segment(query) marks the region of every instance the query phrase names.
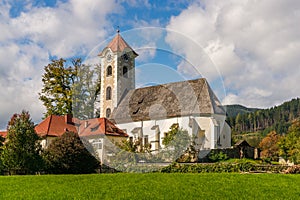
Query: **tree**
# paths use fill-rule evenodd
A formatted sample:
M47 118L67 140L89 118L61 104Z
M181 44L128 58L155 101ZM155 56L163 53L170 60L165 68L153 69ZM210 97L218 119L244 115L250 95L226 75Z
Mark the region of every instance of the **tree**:
M14 114L8 124L7 130L8 130L7 138L7 142L4 144L1 158L4 166L10 173L23 174L30 174L40 171L43 163L40 155L41 151L41 147L38 136L35 132L34 127L34 123L31 121L29 113L23 110L21 114Z
M286 135L278 142L280 152L279 150L280 157L281 156L282 156L286 159L288 159L296 163L300 163L300 119L299 119L295 121L294 121L290 127Z
M0 150L1 152L1 147L2 147L5 140L5 138L3 138L0 134Z
M52 114L59 115L72 114L74 111L77 118L93 118L95 111L94 107L96 99L100 91L100 71L98 66L95 71L91 70L91 66L82 63L81 59L72 59L72 66L67 66L66 63L67 61L61 58L57 60L52 60L51 63L44 67L45 71L42 78L43 83L43 87L41 93L39 93L39 98L43 103L46 108L46 112L44 118Z
M44 157L46 164L47 171L51 173L66 174L80 174L93 173L99 168L100 164L96 157L89 152L93 152L93 148L88 142L83 139L81 140L77 134L72 132L65 132L62 136L55 139L44 152Z
M274 161L278 159L279 153L279 149L278 142L280 139L281 138L280 135L277 134L276 131L272 131L260 142L259 147L260 147L262 151L261 152L261 157L264 158L269 158Z
M73 95L73 113L77 118L84 119L90 119L95 117L99 117L100 110L95 108L97 102L97 98L100 92L100 86L101 82L100 75L100 65L96 65L94 70L91 65L82 64L80 59L73 60L74 66L79 66L77 69L77 74L75 78L75 82L74 82L72 87Z
M0 175L1 175L4 168L3 164L2 163L1 155L2 151L2 147L5 139L0 135Z
M66 60L62 59L57 60L53 60L51 63L44 67L45 72L42 77L43 85L42 91L39 95L39 98L43 103L46 108L45 118L46 117L51 114L58 115L72 114L72 86L75 80L77 68L79 66L67 67L65 66Z
M184 154L187 149L191 144L191 139L187 131L182 129L183 128L179 128L179 124L175 123L176 124L171 125L168 132L165 133L165 136L162 142L165 146L167 150L170 155L169 156L174 159L177 159Z

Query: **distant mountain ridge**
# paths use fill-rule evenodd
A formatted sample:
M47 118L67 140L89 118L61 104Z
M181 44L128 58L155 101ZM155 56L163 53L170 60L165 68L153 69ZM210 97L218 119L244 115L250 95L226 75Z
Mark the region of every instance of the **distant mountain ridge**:
M224 107L226 110L227 117L234 117L238 115L239 114L243 114L257 111L258 110L262 110L258 108L249 108L242 105L236 104L232 104L234 105L225 105Z

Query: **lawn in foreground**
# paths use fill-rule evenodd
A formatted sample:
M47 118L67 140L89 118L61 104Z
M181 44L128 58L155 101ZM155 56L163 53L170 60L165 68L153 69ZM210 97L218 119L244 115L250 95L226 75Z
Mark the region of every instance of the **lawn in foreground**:
M120 173L118 174L104 174L82 175L54 175L32 176L0 176L0 199L300 199L300 175L268 174L229 174L224 173L218 174L175 174L150 173L148 174L132 174Z

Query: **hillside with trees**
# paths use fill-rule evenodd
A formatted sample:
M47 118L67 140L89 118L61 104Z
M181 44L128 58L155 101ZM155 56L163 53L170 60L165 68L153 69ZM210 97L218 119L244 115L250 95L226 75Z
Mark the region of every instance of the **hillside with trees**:
M270 132L274 130L281 135L287 133L289 127L292 121L300 117L300 100L299 98L293 99L278 106L273 107L268 109L247 109L246 107L241 111L241 107L235 106L227 106L227 110L228 114L227 121L232 128L233 134L242 134L249 133L258 132L265 136Z
M223 106L225 107L227 117L234 117L238 115L239 114L246 114L257 111L257 110L261 110L257 108L248 108L244 106L236 104L233 105L227 105Z

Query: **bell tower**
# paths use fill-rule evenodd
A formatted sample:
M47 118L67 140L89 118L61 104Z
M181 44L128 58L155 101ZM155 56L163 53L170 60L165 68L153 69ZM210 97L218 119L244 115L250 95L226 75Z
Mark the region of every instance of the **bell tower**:
M101 77L100 100L100 117L110 118L112 112L114 108L118 106L118 105L122 99L126 95L128 91L135 88L135 59L138 55L127 43L121 36L118 29L116 36L112 40L102 51L99 55L101 59Z

